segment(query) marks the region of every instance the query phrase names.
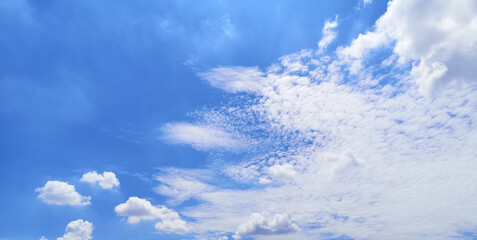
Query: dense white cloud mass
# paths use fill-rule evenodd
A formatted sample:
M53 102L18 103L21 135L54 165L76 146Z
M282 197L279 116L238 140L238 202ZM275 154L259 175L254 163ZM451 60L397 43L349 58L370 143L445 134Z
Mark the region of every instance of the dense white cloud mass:
M223 149L227 149L234 150L244 148L246 144L245 140L235 134L226 131L213 126L201 125L196 125L183 123L166 124L162 130L165 138L169 141L176 144L187 144L198 150Z
M320 53L324 51L324 50L336 37L336 33L334 30L338 25L337 18L336 16L336 19L333 21L329 21L331 20L326 21L322 31L322 39L319 41L318 46L319 50L318 50Z
M477 227L477 146L477 92L475 63L477 59L476 3L471 1L419 1L395 0L390 3L386 14L379 19L374 30L358 36L350 45L339 48L335 55L324 56L322 51L305 50L282 57L263 72L248 101L239 96L239 102L203 111L198 120L207 123L211 128L230 129L254 144L248 148L249 154L240 161L219 159L212 170L202 170L200 174L176 174L185 170L175 170L170 174L162 174L156 179L162 184L155 190L178 203L195 198L200 204L185 207L181 214L195 220L188 223L197 234L215 233L220 234L250 235L258 239L326 239L344 236L356 239L458 239L466 232L474 232ZM246 78L250 68L229 67L235 71L244 70L243 78L235 78L247 84L255 77ZM372 57L375 50L381 50L379 61ZM284 215L263 214L259 213L288 213ZM233 182L227 185L221 183L225 179ZM434 92L444 82L446 87Z
M93 224L87 221L83 221L82 219L80 219L71 222L67 225L64 236L56 239L59 240L88 240L93 238L92 236L93 228Z
M263 73L256 67L250 67L252 68L238 66L240 67L220 67L214 68L209 71L197 74L202 78L206 80L213 86L229 92L235 93L240 92L248 92L252 93L257 91L261 88L263 79Z
M37 196L48 204L63 205L87 205L91 204L90 202L91 196L83 196L76 192L75 187L64 182L58 181L48 181L43 188L38 188L34 191L41 193Z
M90 171L92 172L88 172L83 175L80 181L85 182L87 182L91 184L95 184L98 183L101 188L106 189L111 189L115 187L119 186L119 181L114 173L106 171L102 173L104 174L99 174L95 171Z
M161 221L156 224L156 229L161 230L167 232L180 233L178 234L186 233L190 231L190 229L185 221L181 220L178 213L164 206L158 207L154 206L147 200L136 197L130 197L126 202L119 205L115 207L115 211L118 216L124 216L128 217L128 223L132 224L136 224L143 220L154 220L158 219Z
M235 239L240 238L240 236L259 235L267 235L284 234L292 232L299 231L300 229L296 224L291 221L287 214L252 213L249 220L245 223L239 226L237 231L234 236Z
M473 0L458 0L450 2L445 0L433 1L396 0L390 2L387 11L376 23L375 30L361 35L348 47L339 50L341 56L351 62L351 71L356 72L360 69L363 58L369 51L377 47L394 43L393 50L399 57L400 63L410 60L416 60L411 74L417 82L422 92L429 94L434 92L439 86L454 81L476 83L477 69L472 67L477 61L477 3Z

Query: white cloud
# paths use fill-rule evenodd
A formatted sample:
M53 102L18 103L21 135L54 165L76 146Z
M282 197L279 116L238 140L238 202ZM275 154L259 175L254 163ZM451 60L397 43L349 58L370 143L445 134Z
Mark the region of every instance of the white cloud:
M297 231L300 231L300 229L296 224L292 222L287 214L281 214L259 213L252 213L249 220L245 223L239 226L237 231L234 236L234 238L238 238L239 236L262 235L269 235L284 234Z
M43 236L39 239L42 240L49 240L45 237Z
M281 165L277 164L270 167L269 166L268 172L272 177L285 182L293 180L293 179L297 172L296 172L291 164L285 164Z
M38 188L34 191L41 193L37 196L48 204L63 205L87 205L91 204L90 202L91 196L83 196L76 192L75 187L64 182L58 181L48 181L43 188Z
M162 169L162 171L168 173L166 174L156 175L156 180L160 182L160 185L154 189L157 193L173 198L170 202L174 204L181 203L189 199L198 194L211 191L215 188L198 180L199 179L203 179L211 174L207 171L193 170L183 170L179 171L175 169L171 168Z
M156 225L156 229L161 230L167 232L171 232L181 234L186 233L190 231L190 229L185 221L181 220L178 213L164 206L158 207L154 206L147 200L136 197L130 197L126 202L119 205L115 207L115 211L118 216L124 216L128 217L128 224L136 224L143 220L154 220L158 219L160 220Z
M199 76L210 83L214 87L233 93L242 92L247 92L252 93L256 92L260 89L262 85L263 77L264 73L259 70L258 67L217 67L205 72L198 73Z
M92 184L94 184L98 183L101 188L106 189L111 189L115 187L119 186L119 181L116 177L116 175L112 172L105 171L103 174L99 174L95 171L90 171L92 172L88 172L83 175L80 181L85 182Z
M87 221L83 221L82 219L80 219L71 222L67 225L64 236L56 239L59 240L88 240L93 238L92 236L93 228L93 224Z
M474 0L459 0L450 2L445 0L435 1L396 0L389 2L387 11L376 23L375 30L359 36L347 47L339 50L340 55L344 58L350 60L351 69L354 73L360 70L362 58L372 49L393 43L393 50L399 57L399 61L402 63L408 60L413 60L415 64L413 68L413 77L418 83L422 92L430 95L441 86L453 81L475 83L477 74L477 68L471 67L477 60L477 11L477 7Z
M337 18L337 16L334 21L327 20L324 25L322 32L322 37L318 44L319 50L318 50L321 54L331 42L335 39L337 34L336 33L334 30L338 25Z
M178 218L170 218L164 219L156 224L155 227L156 229L161 230L168 233L176 233L181 234L190 232L190 229L185 221L177 217Z
M188 206L180 213L195 220L188 223L197 233L225 233L250 234L257 239L319 239L326 235L331 238L345 236L356 239L457 239L463 231L474 232L477 227L477 186L476 163L477 153L477 86L461 84L449 79L437 98L431 99L423 97L420 91L435 87L435 83L447 78L455 66L446 60L450 55L469 72L477 53L470 50L463 55L454 42L445 49L449 35L429 40L429 46L415 47L425 43L419 38L428 38L427 19L431 9L444 2L396 1L392 1L385 16L376 25L376 29L360 36L349 47L341 48L332 57L306 50L285 56L268 68L260 88L254 91L253 99L241 105L226 105L203 113L204 118L213 117L209 124L224 129L237 129L238 134L259 144L250 150L244 159L218 162L213 169L219 175L224 174L235 182L214 184L213 180L190 174L185 179L197 186L208 186L204 191L185 191L188 199L196 199L200 204ZM259 214L250 219L250 213L287 213L301 230L282 235L256 234L269 229L274 215ZM463 49L475 44L467 22L451 31L469 30L458 41ZM394 50L385 61L374 59L371 51L382 47ZM434 12L445 17L467 1L458 1L455 6L443 6ZM402 20L404 25L383 30L382 23L399 25ZM279 179L294 179L284 184L266 184ZM401 64L410 59L414 64L412 68ZM177 183L171 181L166 184L172 190ZM428 81L415 80L420 73ZM466 9L460 18L467 19L469 15ZM410 17L415 17L416 23L411 25ZM217 176L216 183L225 179L221 176ZM407 38L399 32L412 33ZM454 14L446 22L458 17ZM415 36L421 30L423 36ZM442 46L434 42L444 41ZM350 74L344 68L355 71Z
M165 125L162 129L165 138L169 141L176 144L187 144L198 150L223 149L227 149L236 150L244 148L246 145L246 141L236 134L234 134L213 126L201 125L196 125L185 123L171 123Z

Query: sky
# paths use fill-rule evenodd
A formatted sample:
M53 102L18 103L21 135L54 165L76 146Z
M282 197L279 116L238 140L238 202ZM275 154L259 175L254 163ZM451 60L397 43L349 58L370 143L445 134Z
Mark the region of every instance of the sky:
M426 0L250 1L59 0L0 0L0 240L178 239L243 240L318 239L328 240L419 239L477 239L477 2L473 0Z

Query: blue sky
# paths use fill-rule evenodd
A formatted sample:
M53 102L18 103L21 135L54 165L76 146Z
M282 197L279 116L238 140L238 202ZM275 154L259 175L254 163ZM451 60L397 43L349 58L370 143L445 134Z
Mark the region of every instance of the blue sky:
M446 1L307 1L49 1L3 0L0 4L0 192L0 239L240 239L477 239L477 174L477 92L475 63L477 59L477 6L472 0Z

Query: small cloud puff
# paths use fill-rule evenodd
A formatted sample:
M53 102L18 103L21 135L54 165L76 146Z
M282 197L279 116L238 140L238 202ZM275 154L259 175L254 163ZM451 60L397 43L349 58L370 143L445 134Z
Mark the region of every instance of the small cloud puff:
M82 219L79 219L71 222L67 225L64 236L56 239L58 240L87 240L92 239L93 225L93 224L87 221L83 221Z
M190 229L185 221L181 220L178 213L164 206L160 207L153 206L149 201L136 197L130 197L126 202L116 206L115 211L118 216L124 216L128 217L128 224L136 224L143 220L153 220L158 219L162 220L155 225L156 229L168 232L181 234L185 233L190 232Z
M249 221L239 226L237 231L233 237L235 239L239 239L243 236L258 235L271 235L284 234L293 232L300 231L300 229L296 224L292 222L287 214L281 214L259 213L252 213L250 216Z
M90 202L91 196L83 196L76 192L75 187L64 182L58 181L48 181L43 188L38 188L34 191L41 193L37 196L48 204L63 205L89 205L92 203Z
M80 181L85 182L87 182L91 184L96 184L97 182L99 186L104 189L111 189L116 186L119 186L119 181L116 177L116 175L112 172L108 172L106 171L102 173L104 174L99 174L95 171L90 171L92 172L88 172L83 175Z

